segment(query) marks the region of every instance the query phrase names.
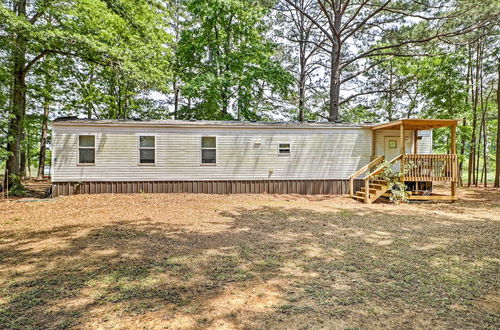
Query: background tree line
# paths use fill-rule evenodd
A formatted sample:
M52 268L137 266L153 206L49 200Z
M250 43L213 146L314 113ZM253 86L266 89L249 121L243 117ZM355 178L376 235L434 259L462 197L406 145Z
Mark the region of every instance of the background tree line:
M22 177L35 175L30 168L37 168L40 179L43 175L50 145L49 120L59 116L74 115L89 118L131 119L292 120L317 120L363 122L387 121L402 118L456 118L464 120L458 132L460 163L467 185L486 185L494 169L495 186L499 186L500 167L499 52L499 34L500 4L494 0L440 0L64 0L3 0L0 7L0 163L10 186L19 186ZM448 134L437 129L433 140L436 148L446 151L449 147Z

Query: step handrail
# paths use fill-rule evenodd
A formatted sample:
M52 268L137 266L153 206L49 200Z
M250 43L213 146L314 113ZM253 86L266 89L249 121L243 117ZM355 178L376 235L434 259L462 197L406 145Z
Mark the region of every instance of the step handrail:
M358 170L352 174L349 178L350 189L350 193L351 197L354 197L354 179L364 172L368 171L374 166L382 162L385 158L383 155L377 157L369 163Z
M369 183L371 178L383 171L383 169L402 158L404 156L401 154L391 160L387 163L370 173L366 176L362 179L364 179L364 183L365 191L364 202L369 205L372 201L371 199L370 201L369 187Z
M367 180L380 173L384 170L383 169L387 167L387 165L391 165L395 162L399 160L404 156L402 155L398 155L398 156L389 161L386 166L380 166L382 167L378 168L363 178L363 180Z

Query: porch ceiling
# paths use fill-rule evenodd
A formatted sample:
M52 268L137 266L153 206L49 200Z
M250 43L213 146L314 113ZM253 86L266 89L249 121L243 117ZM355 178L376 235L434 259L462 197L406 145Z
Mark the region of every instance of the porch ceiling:
M372 127L372 130L387 129L400 129L401 123L405 129L410 130L425 130L444 127L449 127L456 126L459 120L453 119L404 119L386 123L377 125Z

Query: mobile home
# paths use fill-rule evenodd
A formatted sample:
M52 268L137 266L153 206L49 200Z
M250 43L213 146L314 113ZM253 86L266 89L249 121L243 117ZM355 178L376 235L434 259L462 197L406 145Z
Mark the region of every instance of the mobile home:
M457 122L439 122L438 126L422 121L410 127L408 122L385 126L372 124L248 122L233 121L127 120L90 120L71 118L61 118L52 121L52 187L54 196L82 193L156 193L167 192L231 194L238 193L353 194L357 190L361 190L364 183L361 171L356 177L352 176L374 161L378 164L383 159L393 159L402 153L417 155L432 155L432 128L452 124ZM363 172L367 172L376 164L372 164Z

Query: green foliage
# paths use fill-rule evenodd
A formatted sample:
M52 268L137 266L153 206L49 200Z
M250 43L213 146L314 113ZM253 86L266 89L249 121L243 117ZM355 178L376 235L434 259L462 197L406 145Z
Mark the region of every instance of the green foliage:
M405 176L409 171L415 167L415 166L412 162L406 163L401 167L397 170L394 167L392 163L391 165L388 161L384 161L378 168L383 168L383 170L377 177L377 179L384 180L386 181L389 188L390 194L389 198L392 203L398 204L402 202L408 202L409 193L405 184L401 181L401 177Z
M27 191L25 187L22 185L20 177L13 174L10 175L11 181L12 182L10 187L8 190L9 195L14 196L22 197L26 195Z
M244 0L190 0L185 4L189 15L185 28L182 32L176 55L176 71L182 82L182 96L192 101L193 107L186 106L181 109L179 118L218 119L231 119L236 118L254 119L261 116L260 112L272 107L266 99L266 93L271 94L276 93L283 95L287 93L292 78L273 57L276 50L275 45L264 37L267 27L263 20L268 11L258 1Z
M168 91L168 83L170 79L171 35L167 32L170 14L162 1L152 0L124 0L114 1L92 0L78 1L41 1L27 6L30 13L41 12L34 25L28 20L32 17L17 16L7 7L0 5L0 19L4 19L0 26L14 38L19 34L27 40L27 54L29 58L43 57L51 57L56 63L50 66L44 65L45 71L51 78L47 87L54 89L55 85L71 87L72 93L65 96L71 101L66 103L83 109L85 115L89 113L89 104L106 111L102 114L97 110L94 115L114 118L128 116L128 106L136 110L132 103L136 104L149 90ZM16 52L15 43L6 39L0 39L2 49L12 53ZM10 72L10 61L2 61L0 65L0 80L2 71ZM79 75L90 78L81 85L75 84L75 79ZM35 78L29 73L28 79L33 79L36 85L39 81L40 74ZM38 70L36 62L33 69ZM67 81L60 80L67 77Z
M377 113L370 111L370 109L365 106L361 105L356 105L356 106L348 108L342 111L341 116L341 120L345 122L355 123L372 122L379 122L379 117Z
M17 11L11 0L0 4L0 107L0 163L10 155L5 151L8 139L21 141L22 151L30 153L37 149L39 134L30 135L28 139L9 130L9 121L13 121L13 109L20 109L26 101L26 110L21 112L36 117L43 113L44 106L49 104L52 118L61 115L79 115L84 114L88 117L111 118L147 117L151 115L159 118L166 109L151 101L150 95L152 91L168 92L168 85L171 78L171 38L169 31L170 12L162 0L65 0L26 2L26 14ZM24 67L27 86L25 100L12 104L10 95L13 90L13 68L16 61ZM33 121L27 117L15 120L28 130Z

